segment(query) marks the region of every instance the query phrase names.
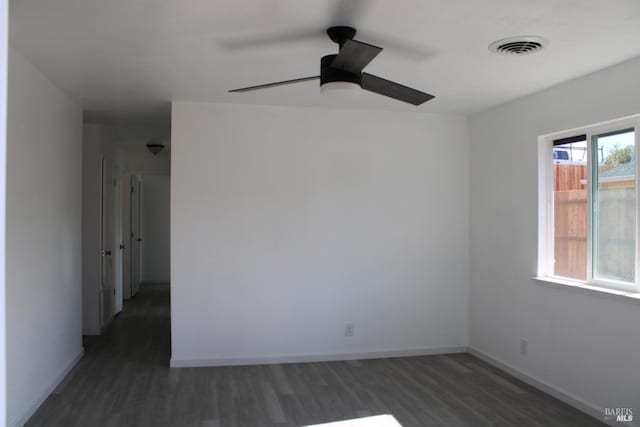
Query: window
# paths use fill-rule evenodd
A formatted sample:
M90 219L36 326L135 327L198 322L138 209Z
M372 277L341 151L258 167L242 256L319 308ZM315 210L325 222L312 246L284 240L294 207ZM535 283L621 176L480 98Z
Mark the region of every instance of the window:
M638 196L637 175L638 163L636 159L640 118L635 118L599 126L594 126L567 133L557 134L540 138L540 225L539 276L580 282L588 285L628 291L638 291Z

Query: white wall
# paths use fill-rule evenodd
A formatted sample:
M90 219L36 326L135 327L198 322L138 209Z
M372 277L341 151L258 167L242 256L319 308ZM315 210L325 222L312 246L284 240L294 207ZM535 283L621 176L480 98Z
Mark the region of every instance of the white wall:
M101 204L101 196L102 164L100 148L100 133L101 129L99 125L84 124L83 128L82 167L82 247L83 321L83 334L88 335L100 334L100 285L101 279L100 272L101 260L100 256Z
M0 0L0 423L6 423L6 333L6 303L5 260L6 255L5 248L6 243L5 234L6 158L6 132L7 82L8 60L8 0Z
M633 407L640 412L640 305L614 298L533 282L537 265L537 143L540 135L640 113L640 58L473 116L470 121L470 225L470 347L575 397L575 403L601 417L600 409L606 407ZM521 337L529 340L528 354L522 357L518 351Z
M260 361L325 359L358 355L409 354L463 348L467 344L468 244L468 152L466 119L460 117L405 113L187 103L177 102L172 106L171 270L172 366ZM343 336L346 322L355 324L355 337Z
M141 247L141 282L169 282L170 276L170 176L159 176L147 175L141 177L142 188L141 221L141 234L143 239Z
M6 243L9 250L6 255L7 306L7 387L9 424L25 421L82 354L81 271L81 165L82 109L55 87L16 51L11 50L9 60L8 117Z

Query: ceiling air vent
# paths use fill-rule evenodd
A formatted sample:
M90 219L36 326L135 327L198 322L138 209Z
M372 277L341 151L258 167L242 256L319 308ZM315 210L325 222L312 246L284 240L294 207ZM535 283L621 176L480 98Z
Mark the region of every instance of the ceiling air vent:
M532 54L538 52L544 47L548 45L548 41L541 37L535 36L516 36L499 40L494 42L489 45L489 50L492 52L505 55L515 55L520 56Z

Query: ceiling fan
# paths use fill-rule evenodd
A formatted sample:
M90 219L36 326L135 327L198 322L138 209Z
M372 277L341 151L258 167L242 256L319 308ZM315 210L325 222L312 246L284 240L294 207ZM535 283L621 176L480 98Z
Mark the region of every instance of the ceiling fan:
M339 53L321 57L321 67L319 76L312 76L230 90L229 92L245 92L313 80L320 79L321 92L340 91L353 91L362 89L415 105L419 105L434 98L434 96L383 78L363 72L364 68L381 52L382 48L358 41L352 39L356 33L356 29L345 26L335 26L327 29L327 33L330 39L339 45Z

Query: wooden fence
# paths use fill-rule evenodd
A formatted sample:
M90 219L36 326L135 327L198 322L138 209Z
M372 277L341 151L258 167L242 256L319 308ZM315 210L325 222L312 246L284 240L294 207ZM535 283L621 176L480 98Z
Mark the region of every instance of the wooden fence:
M560 276L582 280L586 280L587 242L587 194L586 189L587 169L586 165L554 164L554 171L554 274Z
M587 269L587 216L586 165L555 165L554 204L554 275L585 280ZM615 278L630 281L634 280L635 258L635 187L627 188L602 188L598 195L598 223L596 229L596 243L598 250L597 258L594 266L601 277Z
M554 275L573 278L580 280L586 280L587 242L587 194L586 189L555 191L554 196Z
M586 188L587 170L587 165L554 164L554 175L555 179L554 184L554 191L579 190Z

